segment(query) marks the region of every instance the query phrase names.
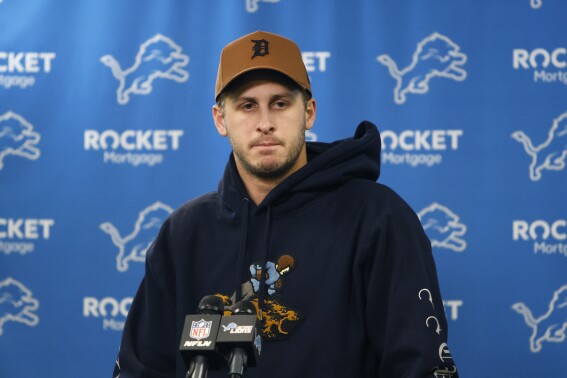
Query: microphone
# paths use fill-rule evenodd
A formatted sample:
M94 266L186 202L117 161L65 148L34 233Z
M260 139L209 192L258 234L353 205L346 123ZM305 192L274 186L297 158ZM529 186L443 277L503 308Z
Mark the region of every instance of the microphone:
M231 316L224 316L221 321L217 339L217 349L224 355L228 365L229 375L230 378L239 378L243 376L244 372L248 366L253 367L258 365L261 349L261 337L258 330L258 321L255 307L248 301L241 301L235 305Z
M214 295L210 295L202 298L199 304L197 314L186 316L179 348L186 366L187 370L186 378L206 378L209 370L219 370L224 363L216 348L216 341L224 309L224 305L222 299Z

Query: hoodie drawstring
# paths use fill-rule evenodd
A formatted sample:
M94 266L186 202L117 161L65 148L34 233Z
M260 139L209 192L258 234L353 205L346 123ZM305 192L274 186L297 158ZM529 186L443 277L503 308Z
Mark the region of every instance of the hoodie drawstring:
M243 202L242 223L241 232L238 255L237 266L236 283L235 298L234 305L242 299L242 285L244 281L245 262L245 258L247 243L248 214L249 210L249 199L244 197Z
M247 243L247 233L249 218L249 198L243 198L242 222L240 240L238 253L235 297L233 305L242 300L242 285L245 281L244 276L246 270L245 262ZM267 219L265 225L265 230L264 234L265 240L265 247L264 256L261 264L259 282L259 286L257 294L258 304L258 316L260 321L262 321L263 317L264 300L266 288L267 263L269 255L269 247L271 223L271 207L267 206Z
M265 253L261 268L261 275L259 288L258 293L258 302L259 318L261 322L263 318L264 296L266 287L267 271L267 264L269 255L270 228L271 230L271 206L267 206L267 215L265 235Z

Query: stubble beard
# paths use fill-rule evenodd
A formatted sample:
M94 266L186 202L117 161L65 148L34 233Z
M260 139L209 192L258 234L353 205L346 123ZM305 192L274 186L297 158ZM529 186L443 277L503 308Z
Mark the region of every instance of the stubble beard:
M229 140L233 149L233 153L241 164L244 170L249 174L263 180L277 180L286 177L295 166L299 159L305 144L305 132L300 133L295 139L290 142L290 147L283 161L280 160L267 163L260 162L255 164L248 159L242 145L235 142L232 138L227 124L226 130ZM306 130L306 123L304 120L302 130Z

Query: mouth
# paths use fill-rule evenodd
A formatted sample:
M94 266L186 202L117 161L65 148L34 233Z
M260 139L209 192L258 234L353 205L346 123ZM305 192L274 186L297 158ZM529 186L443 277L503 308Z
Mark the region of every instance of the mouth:
M266 148L278 146L278 144L272 143L260 143L262 144L253 145L253 147Z
M256 141L251 144L252 149L253 148L264 149L272 149L282 144L279 141L275 140L262 140L260 141Z

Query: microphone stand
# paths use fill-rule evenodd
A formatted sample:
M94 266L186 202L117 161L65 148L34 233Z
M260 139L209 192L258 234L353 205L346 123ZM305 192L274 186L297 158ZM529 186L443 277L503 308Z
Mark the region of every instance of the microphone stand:
M239 378L243 377L245 368L247 364L247 354L243 348L238 347L234 348L230 356L230 360L228 361L229 367L228 365L229 373L229 378Z
M207 378L208 368L208 362L206 357L199 355L195 357L194 356L194 360L191 366L186 375L186 378Z

